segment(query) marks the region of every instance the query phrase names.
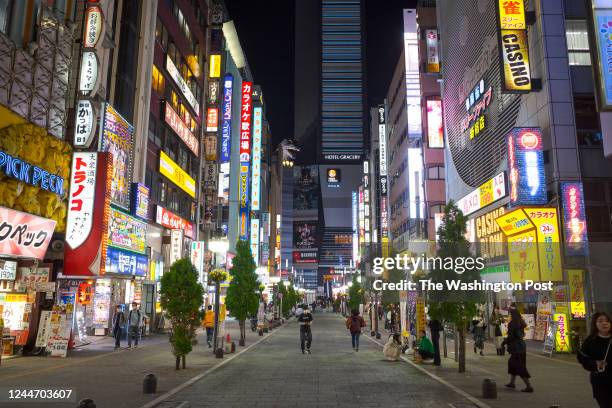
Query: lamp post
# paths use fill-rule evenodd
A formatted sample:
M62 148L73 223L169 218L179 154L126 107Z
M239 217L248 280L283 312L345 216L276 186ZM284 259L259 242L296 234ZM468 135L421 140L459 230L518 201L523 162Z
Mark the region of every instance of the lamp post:
M223 357L221 353L217 353L218 340L219 320L220 296L220 282L215 280L215 295L214 318L214 333L213 348L215 355L219 358ZM216 255L221 253L226 254L229 249L229 243L227 239L219 238L213 238L209 243L209 250L215 254L215 266L217 262Z

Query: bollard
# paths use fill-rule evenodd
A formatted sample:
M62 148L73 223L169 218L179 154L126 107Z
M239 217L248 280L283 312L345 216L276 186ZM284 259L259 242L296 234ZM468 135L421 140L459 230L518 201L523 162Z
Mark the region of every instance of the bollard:
M215 352L215 357L218 358L223 358L224 354L224 352L222 348L218 348Z
M486 399L495 399L497 398L497 394L496 381L488 378L483 380L482 384L482 388L483 398Z
M259 336L263 336L264 332L263 329L259 329L258 334Z
M96 405L93 399L89 398L85 398L85 399L80 400L78 405L77 408L96 408Z
M146 394L155 394L156 392L157 383L157 379L155 375L153 374L148 374L144 376L143 383L143 393Z

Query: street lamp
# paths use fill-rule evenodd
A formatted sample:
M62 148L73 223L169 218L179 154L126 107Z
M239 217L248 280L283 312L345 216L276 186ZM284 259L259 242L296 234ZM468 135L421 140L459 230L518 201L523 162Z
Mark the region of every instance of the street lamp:
M214 332L213 349L216 355L222 357L223 354L217 353L219 323L220 293L220 282L215 281L215 295L214 318ZM220 238L214 238L209 241L208 249L215 254L215 266L217 262L216 254L226 254L229 249L229 242L227 239L219 237ZM226 262L226 268L227 266L227 260Z

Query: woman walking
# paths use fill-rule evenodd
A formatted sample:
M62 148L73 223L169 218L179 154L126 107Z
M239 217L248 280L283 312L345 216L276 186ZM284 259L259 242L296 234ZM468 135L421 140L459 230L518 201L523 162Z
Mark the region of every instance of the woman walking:
M504 316L500 312L499 306L495 305L491 316L490 321L494 328L494 334L495 346L497 351L497 355L505 355L503 346L502 348L503 336L501 326L504 322Z
M516 307L510 307L511 320L508 326L508 334L502 345L506 345L511 356L508 361L508 372L511 376L509 384L504 385L509 388L516 388L515 384L516 376L520 376L527 387L520 391L530 393L534 391L529 381L530 375L527 370L526 365L526 344L524 340L524 331L527 326Z
M612 368L610 368L612 361L611 341L612 343L611 324L610 318L606 313L598 312L593 315L590 334L583 344L577 356L578 360L586 370L590 372L590 380L593 391L593 396L596 400L601 408L612 408Z
M351 317L347 318L346 325L347 329L349 329L351 335L352 343L353 350L357 352L359 351L359 340L362 328L366 326L364 319L360 315L359 310L354 309L351 313Z

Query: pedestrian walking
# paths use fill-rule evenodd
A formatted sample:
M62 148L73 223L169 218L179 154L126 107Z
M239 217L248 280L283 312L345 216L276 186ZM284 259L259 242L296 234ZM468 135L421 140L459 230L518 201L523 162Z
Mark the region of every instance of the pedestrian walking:
M494 336L495 346L497 351L497 355L503 356L505 353L503 345L502 347L503 337L501 325L505 322L504 316L500 312L499 308L496 304L490 318L490 322L494 328Z
M590 372L590 380L593 392L593 396L598 403L600 408L612 408L612 366L612 354L611 345L612 341L611 324L610 316L603 312L598 312L593 315L591 322L591 329L589 335L583 344L577 356L578 360L586 370Z
M122 329L126 321L124 312L122 310L120 305L116 305L116 308L112 318L112 330L113 336L115 340L115 345L114 349L117 350L120 346L120 341L121 337Z
M480 356L483 356L486 324L482 312L480 312L473 321L473 328L474 350L475 355L479 350Z
M529 380L530 376L526 366L526 344L524 340L525 335L524 331L527 326L516 307L511 306L510 311L511 320L508 326L508 334L503 343L507 348L510 355L508 362L508 373L511 376L509 384L504 385L509 388L516 388L515 383L516 377L520 376L527 387L520 391L530 393L534 391Z
M429 321L429 326L431 333L431 339L433 344L434 354L434 365L439 366L441 365L440 348L439 343L440 337L440 333L443 329L443 326L438 320L434 319Z
M206 333L206 340L209 348L211 348L214 334L214 313L212 305L208 305L205 313L204 320L204 326Z
M313 319L311 312L309 310L307 305L304 305L304 310L302 314L298 317L298 321L300 325L300 339L302 354L306 353L311 354L312 333L311 328L312 323Z
M398 361L401 353L402 347L401 339L399 334L396 333L389 336L388 340L385 344L383 348L383 353L386 359L390 361Z
M432 343L429 338L427 338L425 330L420 330L419 335L418 345L417 352L423 360L432 359L434 358L434 348Z
M128 348L131 348L132 340L134 341L134 347L137 348L141 333L144 319L142 312L141 312L137 303L133 301L132 308L128 315Z
M357 309L351 311L351 315L346 321L346 326L349 330L351 334L351 338L353 350L357 352L359 351L359 340L362 328L366 326L366 322L362 317Z

